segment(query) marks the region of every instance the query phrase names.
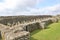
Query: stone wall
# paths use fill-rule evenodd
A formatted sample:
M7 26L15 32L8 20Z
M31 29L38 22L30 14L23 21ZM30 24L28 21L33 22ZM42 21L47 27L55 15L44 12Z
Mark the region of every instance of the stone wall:
M57 19L54 19L54 20L53 19L46 19L41 21L41 22L35 22L35 23L32 23L24 26L23 28L25 31L28 31L31 32L34 31L34 30L39 29L41 30L41 29L46 29L46 28L49 28L47 26L55 22L58 22L58 20ZM53 20L53 21L52 20ZM54 20L55 20L55 21ZM54 22L53 22L54 21Z
M1 17L0 19L3 19L1 20L0 21L0 23L6 25L10 24L8 25L10 26L15 25L17 22L22 23L31 21L39 19L51 18L53 16L49 15L41 15L37 16L13 16Z
M13 27L7 28L8 27L5 28L1 30L0 29L1 33L2 40L30 40L30 33L24 30L22 29L24 28L19 27L15 27L11 28Z
M23 21L21 21L22 18L20 19L16 17L16 18L14 17L13 19L4 19L4 20L0 20L0 22L2 24L4 23L4 25L0 25L1 27L0 27L0 32L3 39L2 40L30 40L30 32L33 32L34 30L40 29L41 31L42 29L46 29L48 25L55 22L58 22L58 19L55 18L51 18L51 17L45 16L44 17L43 16L41 17L40 15L39 17L30 17L31 18L27 17L27 19L26 19L23 17L23 19L25 19L24 21L28 21L29 19L30 23L28 22L21 25L21 24L17 23L17 25L16 26L11 26L13 24L17 22L20 21L20 22L23 22ZM11 25L10 26L7 26L7 24L6 23L8 22L8 23L11 23ZM42 19L40 20L40 19ZM46 19L47 18L47 19ZM28 20L27 19L28 19ZM39 19L39 20L38 20ZM34 22L33 22L34 21Z
M35 23L29 24L23 27L25 31L27 31L31 32L37 29L39 29L40 25L39 26L39 22L37 22Z
M30 40L30 33L25 31L20 31L22 32L17 31L17 32L12 33L8 35L6 36L8 36L6 40Z
M41 27L41 29L46 29L49 24L53 23L52 20L48 19L49 20L45 20L41 21L40 25Z

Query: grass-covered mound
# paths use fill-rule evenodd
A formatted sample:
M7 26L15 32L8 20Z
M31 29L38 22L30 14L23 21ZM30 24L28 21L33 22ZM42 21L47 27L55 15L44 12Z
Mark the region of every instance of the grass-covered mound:
M48 26L48 28L43 30L39 30L39 29L34 31L34 32L31 33L31 39L29 40L60 40L60 22L58 23L54 23Z

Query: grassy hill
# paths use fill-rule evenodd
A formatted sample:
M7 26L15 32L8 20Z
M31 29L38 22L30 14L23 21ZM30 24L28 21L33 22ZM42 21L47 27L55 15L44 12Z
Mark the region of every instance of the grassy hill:
M37 30L31 33L31 40L60 40L60 22L58 23L54 23L48 26L48 28L43 30Z

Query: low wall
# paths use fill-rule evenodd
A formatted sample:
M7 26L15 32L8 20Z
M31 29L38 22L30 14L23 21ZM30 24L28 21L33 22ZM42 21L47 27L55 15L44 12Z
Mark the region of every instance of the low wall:
M0 19L3 19L1 20L0 21L0 23L6 25L8 25L9 22L10 26L15 25L17 22L22 23L30 21L35 21L33 20L40 19L51 18L53 16L49 15L39 15L37 16L12 16L8 17L10 16L4 17L0 17Z
M33 23L26 25L23 27L24 30L27 31L31 32L37 29L46 29L46 28L49 28L47 27L50 24L54 23L54 22L58 22L57 18L56 20L55 19L53 20L53 19L47 19L47 20L44 20L40 22ZM55 21L54 20L55 20ZM54 21L54 22L53 21Z
M30 40L30 33L25 31L20 32L18 31L19 32L8 34L10 35L6 35L8 36L6 40Z
M40 26L38 22L37 23L33 23L25 26L23 27L25 31L27 31L31 32L37 29L39 29Z
M6 28L5 29L2 27L4 30L1 30L2 33L1 35L2 35L3 40L7 39L6 40L30 40L30 33L29 32L33 32L34 30L36 30L36 29L44 29L47 28L48 25L55 22L58 22L58 19L55 18L50 18L50 19L43 20L39 22L31 23L32 24L24 25L24 24L22 26L20 25L20 26L17 26L14 28L14 26L13 27L11 27L12 29L11 29L9 27L6 29ZM23 28L21 29L21 28ZM1 26L1 25L0 25ZM7 35L8 34L8 35ZM8 37L7 37L8 36Z
M24 29L20 27L16 27L12 28L5 28L1 30L2 40L30 40L30 33L26 31L22 30ZM7 36L8 36L8 37L7 38Z
M49 20L45 20L41 21L40 26L41 24L42 29L48 28L47 27L48 25L54 22L51 21L53 20L47 19Z

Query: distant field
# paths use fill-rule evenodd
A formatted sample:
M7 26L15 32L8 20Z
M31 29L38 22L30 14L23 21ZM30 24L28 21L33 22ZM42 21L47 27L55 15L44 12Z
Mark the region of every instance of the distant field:
M31 33L31 40L60 40L60 22L58 23L54 23L48 26L48 29L41 30L37 30Z

